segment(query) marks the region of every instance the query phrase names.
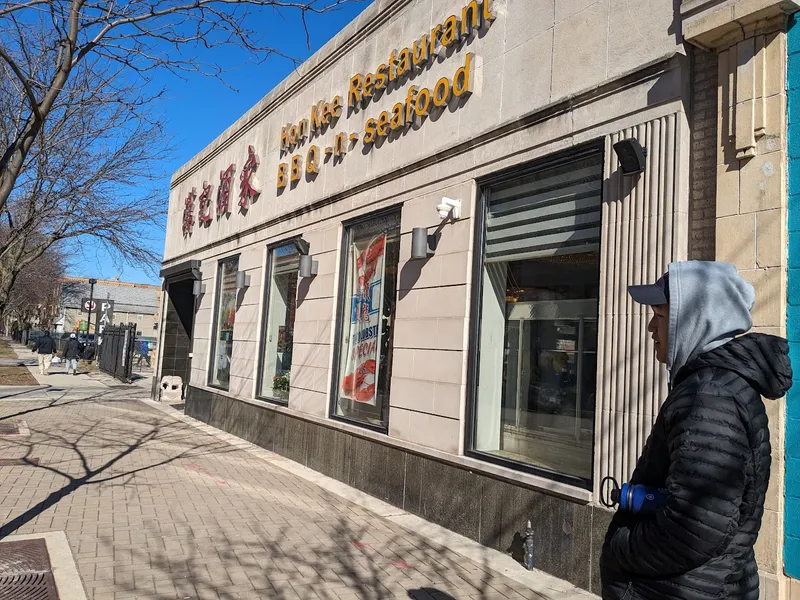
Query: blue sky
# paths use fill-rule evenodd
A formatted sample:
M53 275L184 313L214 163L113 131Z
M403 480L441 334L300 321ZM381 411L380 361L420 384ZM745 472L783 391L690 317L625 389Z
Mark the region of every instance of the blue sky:
M192 75L183 80L164 72L155 76L154 88L165 88L167 92L156 108L164 114L167 126L166 135L173 139L175 150L170 160L163 166L164 176L161 187L165 204L168 200L170 175L201 150L295 69L292 61L274 55L262 63L245 51L236 48L226 47L198 53L197 57L206 62L218 64L226 69L225 82L200 75ZM322 46L370 4L373 0L362 0L346 4L336 10L323 15L309 16L307 20L311 41L309 51L298 12L286 10L281 18L270 11L263 12L263 30L266 36L266 43L286 55L301 59L307 58ZM139 283L159 283L158 278L140 269L115 263L102 248L94 246L91 239L81 241L83 248L82 256L69 267L68 275L112 279L118 276L121 280ZM142 233L153 240L153 247L160 256L163 252L164 230L150 230Z

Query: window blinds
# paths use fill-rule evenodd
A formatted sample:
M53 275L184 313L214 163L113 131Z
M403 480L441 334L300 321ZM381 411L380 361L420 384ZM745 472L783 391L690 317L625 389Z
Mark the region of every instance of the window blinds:
M527 175L507 183L493 186L489 188L485 262L496 262L592 251L599 249L601 230L601 210L603 163L602 151L598 149L583 152L579 157L571 156L546 164Z

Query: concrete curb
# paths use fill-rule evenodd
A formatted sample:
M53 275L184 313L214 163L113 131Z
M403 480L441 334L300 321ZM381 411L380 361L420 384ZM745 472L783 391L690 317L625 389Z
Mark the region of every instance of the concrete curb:
M295 462L178 412L163 403L141 399L143 403L154 407L166 414L214 437L320 487L408 530L413 533L422 535L433 544L441 546L527 587L547 600L597 600L599 597L541 571L528 571L511 557L421 518Z

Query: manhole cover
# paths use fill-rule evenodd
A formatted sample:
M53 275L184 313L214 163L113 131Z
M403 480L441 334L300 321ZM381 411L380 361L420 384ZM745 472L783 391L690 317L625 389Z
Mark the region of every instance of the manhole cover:
M60 600L52 573L46 543L43 539L6 542L0 543L0 600Z
M20 432L19 428L19 424L14 422L0 422L0 435L18 435Z

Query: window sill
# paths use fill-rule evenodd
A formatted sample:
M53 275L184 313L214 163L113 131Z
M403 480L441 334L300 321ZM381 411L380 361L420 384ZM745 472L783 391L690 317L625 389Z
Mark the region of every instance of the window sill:
M451 454L409 442L393 438L388 435L335 419L322 417L301 412L283 405L259 399L237 397L225 392L226 396L232 399L266 409L284 413L289 416L330 428L338 430L385 445L394 447L399 449L511 483L582 504L591 504L593 496L592 491L512 468L491 463L468 456ZM221 390L208 386L191 386L217 393Z

